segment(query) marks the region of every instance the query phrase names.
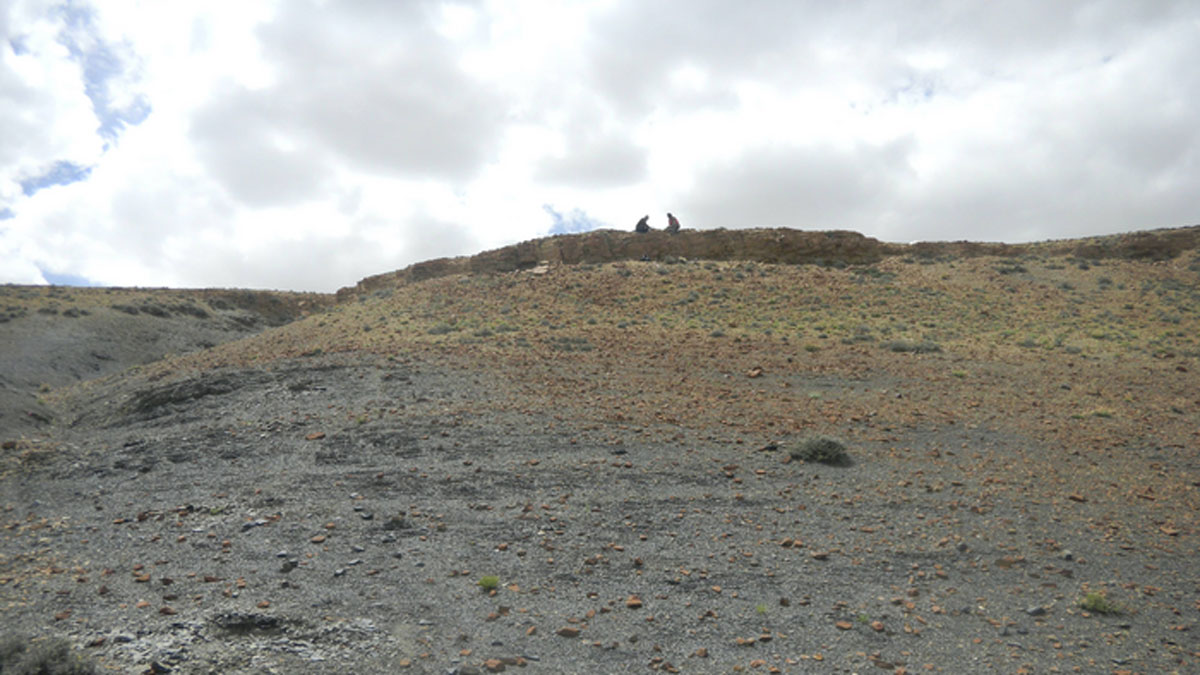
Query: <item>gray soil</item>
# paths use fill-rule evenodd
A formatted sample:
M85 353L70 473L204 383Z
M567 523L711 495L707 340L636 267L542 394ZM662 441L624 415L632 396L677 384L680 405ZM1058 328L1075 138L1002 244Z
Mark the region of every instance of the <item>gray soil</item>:
M249 370L227 370L158 382L129 379L97 382L52 411L57 421L44 441L23 441L4 455L1 491L0 594L6 631L64 637L95 662L118 672L250 673L471 672L871 672L1187 672L1195 666L1196 634L1177 630L1197 583L1194 559L1177 551L1147 549L1134 532L1127 553L1089 532L1055 528L1061 508L1105 522L1103 508L1084 501L1035 499L980 483L970 468L1019 464L1026 455L1057 452L987 428L899 428L891 439L850 444L853 465L838 468L789 460L786 447L750 447L689 429L630 430L571 422L549 410L520 410L508 398L509 383L486 374L453 371L413 360L321 355ZM1108 597L1136 602L1134 611L1107 615L1080 609L1081 587L1117 581ZM904 386L900 383L823 379L811 384L830 392ZM485 576L499 580L493 592L479 587Z
M719 428L639 427L572 417L554 406L530 405L518 373L458 371L416 356L325 355L153 379L126 368L254 333L281 319L227 306L160 316L102 308L77 316L29 314L0 323L0 634L61 638L104 672L209 673L736 672L1138 672L1197 672L1199 587L1194 552L1148 508L1116 518L1117 502L1055 492L1055 473L1092 470L1092 459L982 423L847 430L848 467L791 460L789 442L752 444ZM854 379L786 375L826 398L896 395L923 385L894 377ZM1149 446L1126 450L1166 472L1197 474L1188 453ZM1120 612L1085 611L1079 603L1088 590L1103 591ZM1004 476L1047 470L1042 491ZM66 396L50 388L83 381Z

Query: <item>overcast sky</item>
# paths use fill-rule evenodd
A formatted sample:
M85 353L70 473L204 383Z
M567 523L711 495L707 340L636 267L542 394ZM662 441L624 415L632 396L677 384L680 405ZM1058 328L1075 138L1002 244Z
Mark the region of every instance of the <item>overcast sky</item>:
M670 210L688 227L850 229L887 241L962 239L1017 242L1196 224L1200 218L1200 7L1194 0L1047 1L609 0L567 2L458 0L260 1L10 0L0 4L0 282L331 290L431 257L468 254L552 233L604 227L630 229L643 214L661 229Z

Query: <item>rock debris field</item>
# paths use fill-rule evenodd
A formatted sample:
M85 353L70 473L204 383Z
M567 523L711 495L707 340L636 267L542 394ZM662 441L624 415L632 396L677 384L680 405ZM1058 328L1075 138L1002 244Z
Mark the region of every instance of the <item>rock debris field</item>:
M648 263L553 268L548 274L446 277L364 297L253 336L43 390L36 405L45 425L8 426L0 456L0 629L37 643L65 639L72 654L100 672L335 673L335 672L1194 673L1200 667L1200 568L1196 565L1198 485L1195 347L1019 345L1034 329L1002 338L985 302L962 318L963 303L937 303L952 319L922 314L938 327L886 334L882 306L869 304L885 287L955 292L941 283L945 263L884 263L864 282L852 269ZM769 283L835 299L862 288L864 304L882 315L856 325L836 302L812 306L792 330L755 324L771 308L737 300L712 305L687 325L693 302ZM1070 292L1037 276L1084 273L1053 258L997 281L1045 295L1046 314L1013 314L999 323L1050 324ZM804 440L836 438L849 460L835 465L804 459ZM1102 272L1132 291L1149 263L1110 264ZM991 279L995 261L956 261L958 271Z

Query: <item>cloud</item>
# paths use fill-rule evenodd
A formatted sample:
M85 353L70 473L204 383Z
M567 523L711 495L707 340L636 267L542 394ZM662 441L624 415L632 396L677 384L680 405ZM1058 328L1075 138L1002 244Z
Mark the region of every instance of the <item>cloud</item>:
M24 190L21 183L43 174L58 162L82 166L92 165L102 152L102 140L95 134L96 122L91 103L84 94L79 68L68 59L64 48L58 43L59 23L43 18L34 18L27 7L19 3L0 10L0 129L4 130L0 135L0 207L16 211L18 201Z
M545 158L540 161L534 175L537 180L585 189L617 187L637 183L645 179L647 172L647 158L645 150L626 139L616 136L594 138L586 137L568 141L566 152L559 156Z
M727 160L712 163L698 171L694 187L678 199L680 217L689 219L697 227L793 227L815 229L855 229L876 225L876 219L891 206L890 202L913 176L906 159L913 149L912 141L902 141L880 146L859 145L844 149L826 145L756 148Z
M591 0L569 3L517 3L428 0L406 2L160 3L16 0L0 8L0 280L43 279L45 271L128 285L229 285L327 290L429 257L462 255L536 236L618 222L623 230L644 213L674 212L690 227L781 226L854 229L886 240L990 238L1014 241L1195 223L1195 195L1200 193L1200 133L1192 119L1200 100L1199 7L1185 0L1133 4L1114 0L906 5L870 0L834 3L760 0L735 5L715 0Z
M240 88L221 94L213 103L198 112L193 118L191 132L198 156L213 177L233 196L247 206L264 207L296 203L317 196L320 188L333 174L332 158L322 150L312 137L286 125L293 106L275 96L273 91L251 92Z
M345 7L335 13L312 3L288 3L258 31L265 59L271 64L274 81L266 87L231 86L218 91L193 118L192 136L207 167L231 193L252 207L296 202L319 192L333 172L342 169L410 178L462 181L470 179L495 153L505 111L503 101L456 66L450 46L433 29L433 16L422 3L368 3Z
M91 103L99 124L97 131L105 139L114 141L126 126L139 124L151 113L151 107L147 98L133 89L136 85L136 69L132 65L135 60L128 46L109 43L98 34L93 10L80 2L69 0L58 8L64 24L58 41L67 48L71 58L82 67L84 91Z

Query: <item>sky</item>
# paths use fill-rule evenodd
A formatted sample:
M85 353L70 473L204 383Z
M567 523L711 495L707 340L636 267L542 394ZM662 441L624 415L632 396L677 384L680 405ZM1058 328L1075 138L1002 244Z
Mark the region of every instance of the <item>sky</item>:
M170 287L236 287L329 292L368 276L436 257L466 255L542 236L601 228L631 229L644 214L659 229L672 211L686 228L789 227L810 230L847 229L893 243L926 240L1033 241L1197 224L1200 216L1200 4L1193 0L1089 1L657 0L287 0L56 1L10 0L0 4L0 283Z

